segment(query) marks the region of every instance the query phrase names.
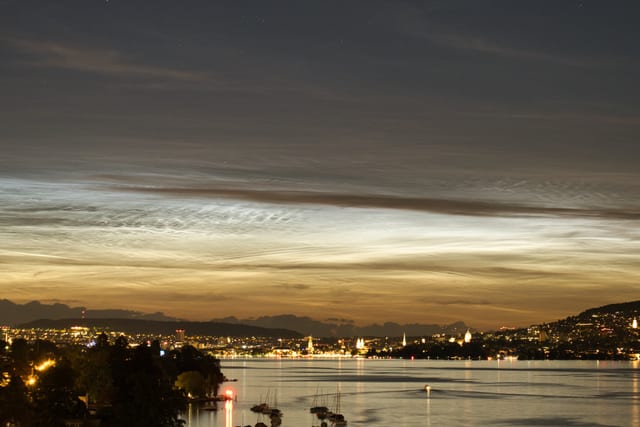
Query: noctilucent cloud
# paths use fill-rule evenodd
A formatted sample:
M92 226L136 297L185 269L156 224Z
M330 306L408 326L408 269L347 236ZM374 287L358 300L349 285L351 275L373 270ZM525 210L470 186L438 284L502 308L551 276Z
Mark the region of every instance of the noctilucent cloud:
M202 320L233 315L240 318L289 313L320 319L340 317L362 324L377 322L445 323L461 320L475 327L524 326L563 317L589 307L638 299L640 284L640 49L640 7L637 2L565 1L424 1L221 2L117 1L26 2L2 0L0 12L0 296L17 302L55 301L94 308L124 308Z

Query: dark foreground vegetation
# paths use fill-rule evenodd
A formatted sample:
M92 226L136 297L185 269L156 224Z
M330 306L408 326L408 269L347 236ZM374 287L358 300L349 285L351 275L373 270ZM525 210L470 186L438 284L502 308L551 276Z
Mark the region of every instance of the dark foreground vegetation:
M190 345L162 353L158 341L131 347L123 336L110 343L105 335L100 335L93 347L58 347L51 342L40 340L31 343L17 338L11 345L0 341L0 426L30 427L97 426L105 427L116 426L161 427L183 425L178 415L187 408L188 398L205 398L215 396L223 379L218 359L203 354Z

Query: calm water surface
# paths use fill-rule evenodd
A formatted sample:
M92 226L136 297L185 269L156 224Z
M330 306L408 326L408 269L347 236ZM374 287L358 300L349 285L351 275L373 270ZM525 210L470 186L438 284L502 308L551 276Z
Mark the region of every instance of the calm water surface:
M330 409L336 404L336 393L340 390L340 409L351 426L640 426L640 365L636 362L520 361L500 361L367 360L363 359L329 360L305 359L233 359L221 361L224 375L239 381L223 384L222 390L232 388L237 395L237 401L219 405L218 411L207 411L194 406L185 416L189 427L230 427L252 425L261 420L269 426L269 420L250 411L251 406L266 400L283 410L282 426L310 427L319 425L317 418L308 412L314 401L325 399ZM425 391L425 384L432 386L429 396Z

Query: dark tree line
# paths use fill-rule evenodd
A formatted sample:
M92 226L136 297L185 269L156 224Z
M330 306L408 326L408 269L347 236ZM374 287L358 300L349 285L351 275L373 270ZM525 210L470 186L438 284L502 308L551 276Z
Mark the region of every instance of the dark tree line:
M190 346L168 352L161 356L159 342L130 347L125 337L119 337L112 345L103 333L92 348L76 347L60 348L49 342L39 341L31 343L16 338L10 346L2 342L0 373L0 425L20 427L53 427L64 426L66 420L81 420L87 425L113 426L168 427L181 426L185 422L178 417L186 408L188 401L187 394L194 398L215 395L223 378L218 360L202 353Z

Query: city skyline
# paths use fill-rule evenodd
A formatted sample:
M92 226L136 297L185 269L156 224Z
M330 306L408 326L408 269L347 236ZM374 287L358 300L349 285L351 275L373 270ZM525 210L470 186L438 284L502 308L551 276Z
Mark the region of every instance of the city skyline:
M151 312L195 320L287 314L352 320L359 325L388 321L444 324L460 321L479 329L529 325L559 319L591 307L637 299L640 286L640 107L636 79L640 66L637 20L640 9L634 2L603 3L586 1L518 3L468 1L311 3L155 2L153 8L143 2L108 1L64 3L0 1L0 118L0 297L21 303L36 300L102 309L115 308Z

